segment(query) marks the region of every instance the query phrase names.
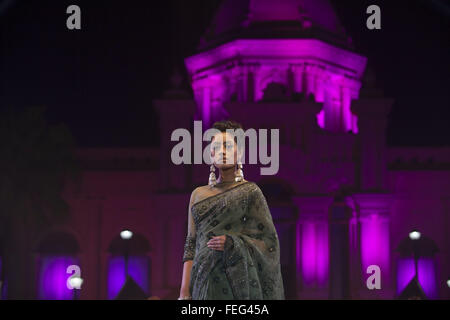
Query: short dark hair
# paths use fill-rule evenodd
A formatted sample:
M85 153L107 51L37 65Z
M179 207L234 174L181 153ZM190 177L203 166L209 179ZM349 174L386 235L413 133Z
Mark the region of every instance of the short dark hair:
M221 132L226 132L227 129L235 130L242 129L243 131L243 126L239 123L233 120L224 120L220 121L216 121L213 125L212 128L219 130ZM235 143L237 143L237 138L235 135L234 138Z
M236 130L239 129L243 129L242 125L239 123L235 121L231 120L221 120L223 121L218 121L213 124L212 128L216 129L222 132L226 132L227 129L232 129Z

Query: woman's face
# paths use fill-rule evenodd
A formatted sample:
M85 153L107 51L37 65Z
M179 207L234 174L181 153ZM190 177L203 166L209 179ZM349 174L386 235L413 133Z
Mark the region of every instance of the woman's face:
M238 157L237 146L232 135L226 132L222 132L213 136L211 144L211 157L214 164L217 168L222 169L228 169L235 166Z

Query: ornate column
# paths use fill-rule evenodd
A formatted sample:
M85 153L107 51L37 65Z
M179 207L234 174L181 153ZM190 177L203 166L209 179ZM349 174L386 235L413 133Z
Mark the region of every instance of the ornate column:
M318 68L316 72L315 83L315 101L323 103L324 101L325 87L324 83L326 75L326 72L322 69Z
M344 85L342 86L341 87L341 97L342 119L342 123L344 132L353 131L352 124L352 114L350 109L351 101L350 92L350 88Z
M300 276L298 279L298 297L301 299L328 299L329 263L328 222L328 214L333 198L326 196L318 196L316 197L294 197L293 200L299 210L299 217L297 222L296 243L296 253L297 271Z
M350 257L349 224L351 216L351 208L347 206L344 201L333 202L330 212L329 219L330 256L330 280L329 299L351 299L350 282Z
M325 130L333 132L340 132L340 105L339 101L340 95L339 88L337 82L336 76L332 74L328 74L325 79L324 86L324 101L323 108L324 112L323 117L323 125Z
M293 64L295 65L291 65L292 78L293 82L292 84L292 88L294 92L299 93L303 92L303 76L304 66L301 64Z
M311 93L315 95L315 75L316 67L310 64L306 63L305 62L304 75L304 79L305 83L303 84L305 89L305 91L304 91L307 97L310 93Z
M357 205L354 198L348 195L345 199L346 204L351 210L351 215L349 223L349 241L350 263L350 283L351 299L359 299L361 290L365 288L364 283L364 278L362 273L361 260L361 242L359 214L358 215Z
M360 254L353 254L360 258L359 264L360 266L361 281L358 296L363 299L372 299L376 298L389 299L394 298L394 293L392 280L390 234L390 215L393 196L389 194L383 194L354 194L346 198L347 202L353 204L358 220L358 225L359 229L358 233ZM372 273L367 274L367 268L373 265L380 267L381 285L381 289L374 289L370 290L366 285L366 281Z

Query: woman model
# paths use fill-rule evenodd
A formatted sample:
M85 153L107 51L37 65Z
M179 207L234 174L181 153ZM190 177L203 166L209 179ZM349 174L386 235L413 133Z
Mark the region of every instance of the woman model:
M284 299L284 291L280 265L280 250L278 236L265 198L259 187L254 183L244 179L240 159L243 151L238 149L236 136L226 132L227 129L242 129L241 125L233 121L219 121L212 126L220 132L213 136L211 141L211 155L212 163L209 184L195 189L191 195L188 213L188 231L184 248L183 261L183 274L179 300L186 299L202 300L221 299ZM215 168L219 168L219 179L215 179Z

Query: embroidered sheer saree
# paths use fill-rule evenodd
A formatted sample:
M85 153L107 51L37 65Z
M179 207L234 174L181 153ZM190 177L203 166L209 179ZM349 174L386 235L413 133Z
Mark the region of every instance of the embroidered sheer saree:
M284 291L281 273L280 260L279 241L266 200L260 189L255 183L246 181L219 194L209 197L194 204L191 208L188 231L184 248L183 262L187 260L193 260L190 283L190 292L193 300L216 299L284 299ZM207 247L208 240L213 236L226 235L224 251L215 250Z

